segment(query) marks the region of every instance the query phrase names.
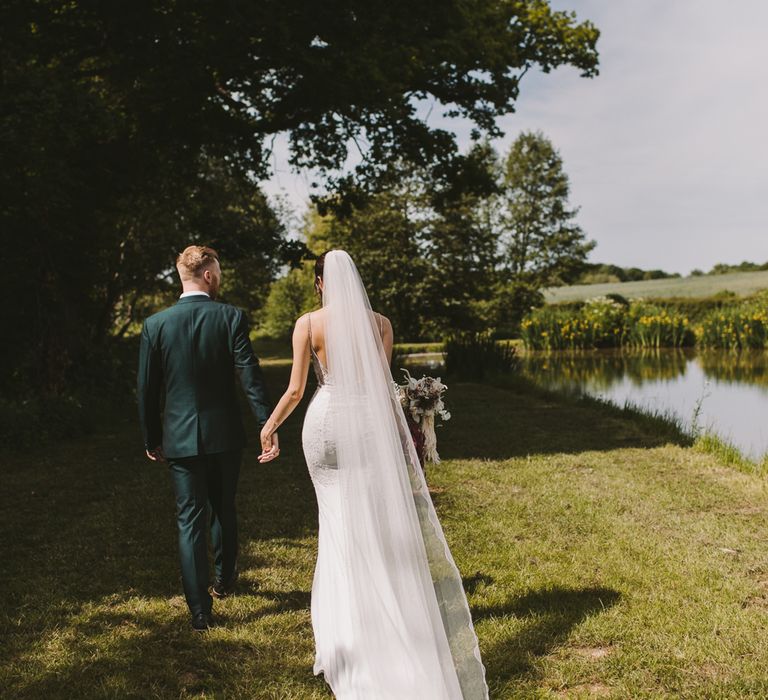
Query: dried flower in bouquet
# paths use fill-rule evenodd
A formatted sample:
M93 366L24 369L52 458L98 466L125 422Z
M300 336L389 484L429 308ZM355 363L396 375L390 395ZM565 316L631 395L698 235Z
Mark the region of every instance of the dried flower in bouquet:
M450 420L451 414L446 410L442 397L448 387L438 378L424 376L420 379L413 378L408 370L402 369L405 375L406 383L402 385L396 384L397 393L412 429L419 456L423 464L429 462L437 464L440 460L437 448L435 429L435 415L439 416L444 421Z

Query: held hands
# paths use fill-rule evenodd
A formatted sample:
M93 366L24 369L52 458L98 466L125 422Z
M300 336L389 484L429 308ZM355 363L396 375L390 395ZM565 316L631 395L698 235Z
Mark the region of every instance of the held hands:
M261 432L261 438L262 452L258 458L259 462L263 464L273 460L278 457L280 452L278 436L276 432L270 432L265 425Z

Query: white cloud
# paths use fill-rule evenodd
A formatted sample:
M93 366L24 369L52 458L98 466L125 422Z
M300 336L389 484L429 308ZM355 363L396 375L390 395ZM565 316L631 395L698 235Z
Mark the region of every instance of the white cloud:
M576 10L580 19L591 19L600 29L600 75L591 81L579 77L576 69L561 69L549 75L528 75L523 83L516 113L501 121L507 135L497 146L504 150L522 129L542 129L560 150L572 182L572 202L581 206L580 223L598 244L593 260L687 272L694 267L708 268L716 262L768 261L768 81L765 74L768 63L768 3L763 0L651 0L554 0L555 8ZM284 142L277 140L277 173L267 185L269 193L283 189L292 201L301 202L307 197L309 177L287 172ZM468 142L469 126L461 122L451 124L463 144Z

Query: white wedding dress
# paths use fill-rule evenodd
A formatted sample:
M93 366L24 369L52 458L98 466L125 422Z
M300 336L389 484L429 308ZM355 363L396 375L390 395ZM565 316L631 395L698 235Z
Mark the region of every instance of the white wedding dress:
M330 251L325 258L323 305L326 309L325 350L328 367L323 367L309 340L318 386L305 415L302 437L304 453L317 497L319 513L318 556L312 589L311 613L316 649L314 673L322 673L338 700L485 700L488 696L483 666L459 572L454 563L433 508L400 403L396 398L378 327L353 261L344 251Z

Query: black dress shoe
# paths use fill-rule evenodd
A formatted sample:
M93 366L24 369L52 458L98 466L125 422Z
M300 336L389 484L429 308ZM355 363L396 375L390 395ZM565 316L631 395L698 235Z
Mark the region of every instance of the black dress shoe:
M238 574L236 569L231 579L225 583L222 578L217 577L214 583L209 590L210 594L214 597L220 599L226 598L233 593Z
M209 630L211 626L211 615L206 613L202 612L193 616L192 621L192 627L194 631L201 632L205 632Z
M210 587L209 592L214 598L221 599L225 598L232 594L234 590L234 584L225 585L225 583L220 579L216 579L215 583Z

